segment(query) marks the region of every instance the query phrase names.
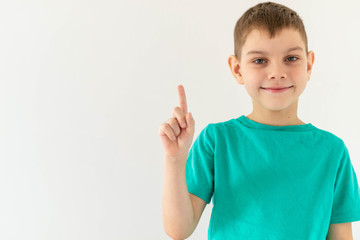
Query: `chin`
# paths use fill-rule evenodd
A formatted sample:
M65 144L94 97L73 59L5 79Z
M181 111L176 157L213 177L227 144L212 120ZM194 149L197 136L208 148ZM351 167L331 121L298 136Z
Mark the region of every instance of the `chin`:
M271 104L265 104L263 105L267 110L276 112L280 111L287 110L292 107L293 104L296 104L297 101L293 102L286 103L282 102L277 104L276 103L269 105Z

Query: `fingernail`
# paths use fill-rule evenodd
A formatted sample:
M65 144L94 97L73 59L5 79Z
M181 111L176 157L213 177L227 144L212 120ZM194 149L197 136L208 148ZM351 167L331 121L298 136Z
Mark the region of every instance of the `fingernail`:
M186 126L187 126L185 122L184 122L181 124L184 129Z

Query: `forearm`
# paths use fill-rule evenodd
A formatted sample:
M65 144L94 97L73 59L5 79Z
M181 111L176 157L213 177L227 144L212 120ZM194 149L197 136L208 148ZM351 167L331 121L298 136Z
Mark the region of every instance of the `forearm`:
M186 182L185 168L186 166L186 159L174 161L170 160L165 157L164 180L163 186L162 205L162 212L164 228L166 233L171 237L175 239L184 239L191 235L194 230L194 215L193 208Z
M352 231L352 226L351 222L349 222L345 223L331 224L330 223L328 233L326 237L326 240L353 240Z

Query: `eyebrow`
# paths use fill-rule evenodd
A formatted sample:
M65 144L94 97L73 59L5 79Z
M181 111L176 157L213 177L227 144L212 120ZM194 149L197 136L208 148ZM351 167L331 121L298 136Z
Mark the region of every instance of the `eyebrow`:
M254 54L265 54L263 55L269 54L265 51L254 50L247 52L246 56L247 55ZM288 49L287 52L289 52L297 50L303 51L303 48L302 48L298 46L297 47L293 47Z

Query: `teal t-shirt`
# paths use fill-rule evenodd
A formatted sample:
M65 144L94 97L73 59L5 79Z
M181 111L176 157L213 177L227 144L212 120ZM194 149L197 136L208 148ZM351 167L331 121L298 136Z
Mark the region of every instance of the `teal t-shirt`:
M208 239L215 240L243 239L260 240L314 240L325 239L329 228L329 224L360 221L360 191L355 171L350 160L348 149L340 138L330 132L317 128L310 123L301 125L279 126L266 125L253 121L242 115L241 117L224 122L208 124L200 133L190 149L186 165L186 179L189 192L201 198L209 204L212 198L213 205L208 232Z

